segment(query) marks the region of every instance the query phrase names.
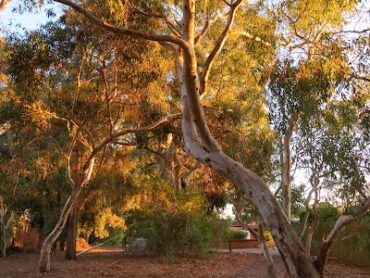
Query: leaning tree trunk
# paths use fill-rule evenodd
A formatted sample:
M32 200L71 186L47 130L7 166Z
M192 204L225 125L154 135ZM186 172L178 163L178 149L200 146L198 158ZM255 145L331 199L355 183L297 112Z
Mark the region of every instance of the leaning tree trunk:
M68 260L77 260L76 249L77 232L78 214L78 206L76 203L73 208L71 213L68 218L67 239L67 246L65 254L65 258Z
M195 58L193 53L184 51L183 60L181 56L177 56L177 69L183 102L183 109L182 128L185 145L185 150L197 160L215 170L241 190L254 204L263 218L275 241L290 277L320 277L309 255L304 248L277 201L268 187L258 175L224 153L222 151L213 137L210 133L206 124L193 76L196 75L194 68L196 64Z
M40 272L45 272L50 271L50 255L52 247L55 242L62 232L66 224L69 215L77 201L78 197L82 190L82 187L76 187L66 202L63 208L60 216L56 225L50 234L46 238L43 243L40 254L39 268Z
M267 227L271 232L288 272L291 277L320 277L320 276L313 264L311 258L302 245L284 213L282 211L277 201L267 186L258 175L243 167L240 163L236 162L220 151L200 154L202 155L197 154L197 157L226 177L230 181L233 183L249 197L258 209L265 222Z

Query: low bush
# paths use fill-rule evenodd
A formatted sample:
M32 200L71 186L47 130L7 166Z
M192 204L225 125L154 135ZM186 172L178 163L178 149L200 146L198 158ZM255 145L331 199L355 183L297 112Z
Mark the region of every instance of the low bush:
M126 241L141 237L147 239L149 249L164 255L171 260L179 256L201 256L207 253L210 248L216 245L217 237L217 230L220 225L220 221L217 217L200 212L178 211L155 211L132 210L126 214L125 221L127 226L126 235Z
M227 239L246 239L247 233L246 231L232 231L230 230L226 232L225 237Z

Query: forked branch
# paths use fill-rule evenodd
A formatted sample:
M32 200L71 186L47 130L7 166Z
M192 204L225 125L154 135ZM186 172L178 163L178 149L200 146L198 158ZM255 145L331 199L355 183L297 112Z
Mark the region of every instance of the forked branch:
M213 49L209 55L204 65L203 70L200 77L200 82L199 95L201 95L207 90L207 86L210 69L211 69L212 65L217 57L221 51L225 43L230 30L233 23L236 11L243 1L244 0L238 0L231 4L227 3L228 6L230 6L230 9L227 22L225 27L223 31L217 40L215 44Z

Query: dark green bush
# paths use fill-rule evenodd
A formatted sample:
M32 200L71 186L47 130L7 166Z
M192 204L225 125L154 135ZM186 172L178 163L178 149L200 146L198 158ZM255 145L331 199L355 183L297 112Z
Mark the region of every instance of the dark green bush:
M216 245L217 237L217 230L222 224L220 220L214 216L199 212L177 211L176 212L162 211L153 212L153 211L132 210L127 213L125 218L125 222L127 226L126 237L127 241L140 237L148 239L148 246L149 250L155 251L163 255L172 260L179 256L201 256L207 253L210 248Z
M234 231L228 230L225 235L226 239L246 239L247 232L245 231Z

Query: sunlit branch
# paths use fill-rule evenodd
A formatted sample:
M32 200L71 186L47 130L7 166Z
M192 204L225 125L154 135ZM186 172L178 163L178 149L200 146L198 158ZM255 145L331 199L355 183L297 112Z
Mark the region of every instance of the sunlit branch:
M179 30L174 23L169 20L169 18L163 15L152 13L146 12L142 10L129 1L127 3L139 14L149 17L152 17L161 19L165 22L172 33L178 37L181 37L181 34Z
M206 20L202 29L200 33L195 37L194 42L195 46L198 43L201 38L202 37L203 37L209 28L210 24L209 12L207 8L207 11Z
M207 90L207 86L209 75L210 70L215 60L221 51L226 41L229 32L233 23L236 11L241 4L243 0L237 0L236 2L232 4L228 4L230 7L230 9L227 22L225 27L223 31L217 40L215 44L213 49L209 55L204 65L200 78L200 82L199 95L201 95Z
M141 39L158 42L170 42L180 46L187 49L187 44L181 39L175 36L171 35L152 34L130 29L122 28L113 25L103 20L92 14L80 6L75 3L68 0L53 0L56 2L66 5L70 7L87 18L92 22L97 25L111 32L121 35L129 36L134 38Z
M0 13L3 12L6 6L6 5L10 3L10 0L1 0L0 3Z
M148 132L154 130L181 118L181 114L174 114L163 118L146 127L135 129L124 129L120 131L116 132L114 132L109 136L103 140L100 144L95 147L89 156L86 163L90 160L94 158L96 154L108 144L112 142L116 139L122 136L132 133L139 133Z

